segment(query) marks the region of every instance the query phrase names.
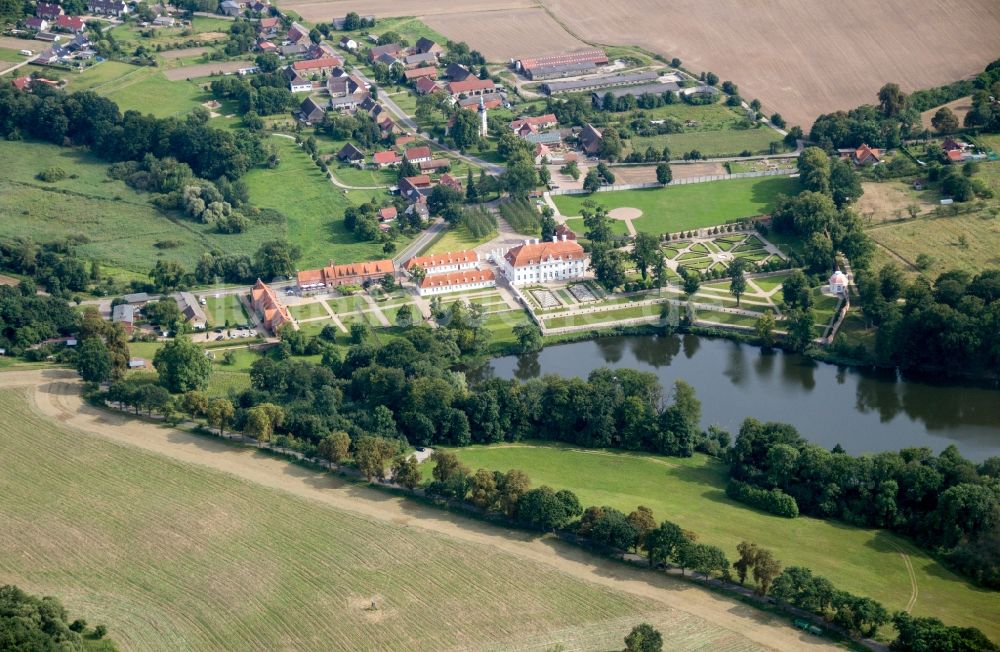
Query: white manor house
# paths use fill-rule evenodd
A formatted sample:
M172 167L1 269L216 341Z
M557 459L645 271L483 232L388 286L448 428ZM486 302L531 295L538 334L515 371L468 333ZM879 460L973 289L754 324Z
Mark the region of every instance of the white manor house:
M541 242L537 239L527 240L522 244L509 249L503 256L497 257L500 270L512 285L519 286L556 281L579 279L584 278L589 262L586 253L576 241L567 239L566 234L560 237L554 235L551 241Z

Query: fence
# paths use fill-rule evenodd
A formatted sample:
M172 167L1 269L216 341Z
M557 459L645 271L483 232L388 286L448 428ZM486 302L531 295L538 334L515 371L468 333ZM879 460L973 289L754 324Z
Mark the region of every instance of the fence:
M706 175L681 179L675 179L670 182L669 186L746 178L776 176L791 176L797 172L786 169L778 169L762 171L715 175ZM625 190L656 188L663 186L657 182L648 182L646 183L607 185L600 187L596 192L611 192ZM554 189L549 191L549 195L569 195L588 194L587 190L579 189Z

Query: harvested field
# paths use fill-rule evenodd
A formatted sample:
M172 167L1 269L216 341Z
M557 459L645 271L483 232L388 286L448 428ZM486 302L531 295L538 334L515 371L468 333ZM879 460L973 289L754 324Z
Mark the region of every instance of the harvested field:
M211 50L207 47L193 47L191 48L184 48L172 50L168 50L160 53L160 56L165 60L172 60L200 55Z
M861 216L873 224L890 220L895 220L908 215L908 207L915 205L919 207L918 213L922 214L933 210L937 204L933 201L932 191L915 191L910 184L896 181L862 183L864 194L854 203L854 210Z
M191 78L205 77L223 73L233 73L240 69L255 65L253 61L225 61L223 62L214 62L182 67L164 71L163 73L166 78L171 81L180 81Z
M971 109L971 97L966 96L948 103L942 106L949 108L957 117L960 125L963 124L965 116ZM931 121L934 115L941 107L936 107L921 113L921 121L924 128L929 129L933 129Z
M682 164L676 163L671 165L672 174L674 179L682 179L713 175L722 175L728 173L724 164L718 163L705 162L701 163Z
M400 3L395 0L374 0L365 3L362 12L354 0L293 0L292 2L282 3L282 8L296 12L305 20L315 22L328 22L334 17L341 17L352 11L383 17L410 16L416 15L421 17L445 14L463 14L475 12L497 11L501 12L512 9L529 8L536 5L530 0L428 0L415 4ZM479 49L479 37L488 37L488 34L479 34L476 39L469 41L470 46ZM379 34L380 28L376 27L374 32Z
M244 448L98 410L82 402L73 372L52 369L0 373L0 416L20 426L0 433L0 488L9 499L0 503L0 528L11 534L0 542L0 582L14 582L31 591L59 595L68 608L108 624L124 649L279 649L436 650L587 650L620 648L622 635L642 619L670 633L670 649L757 650L836 649L830 642L795 630L784 620L667 577L627 568L544 537L513 532L369 489Z
M16 51L23 49L28 49L36 52L44 49L45 45L42 41L23 39L5 36L0 36L0 48L10 49Z
M622 45L637 44L670 57L679 56L687 68L696 72L710 70L739 84L742 97L761 99L766 113L780 112L790 124L800 124L807 129L818 114L874 102L877 91L887 81L897 82L906 91L942 84L977 73L1000 52L1000 5L994 0L925 0L916 8L907 0L825 2L821 0L778 0L767 3L747 3L740 0L722 0L718 2L645 0L597 1L544 0L543 4L570 32L587 41ZM963 47L954 47L954 34L962 34Z
M572 35L541 8L525 8L500 11L485 11L429 15L422 20L429 26L454 40L465 41L480 51L491 61L505 62L509 59L528 55L539 56L559 53L587 47L584 43Z
M623 184L648 183L657 181L656 176L656 165L648 166L629 166L613 167L612 170L616 178L615 184Z

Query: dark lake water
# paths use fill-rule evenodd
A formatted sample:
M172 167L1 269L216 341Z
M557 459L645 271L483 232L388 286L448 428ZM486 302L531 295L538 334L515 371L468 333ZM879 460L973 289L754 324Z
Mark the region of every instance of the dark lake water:
M702 402L703 426L715 424L735 434L745 416L793 424L805 438L828 449L839 443L850 453L873 452L925 445L937 452L954 443L967 458L978 461L1000 453L1000 388L909 380L892 373L872 372L816 362L803 356L778 351L764 352L759 348L726 340L691 336L636 336L606 338L547 347L538 355L502 357L492 360L482 373L525 380L546 373L585 377L594 369L606 366L655 372L667 391L678 377L692 384Z

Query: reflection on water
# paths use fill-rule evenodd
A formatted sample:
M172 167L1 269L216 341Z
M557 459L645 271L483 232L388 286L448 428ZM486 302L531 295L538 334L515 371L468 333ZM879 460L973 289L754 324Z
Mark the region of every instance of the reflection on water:
M735 433L745 416L794 424L804 436L828 449L838 443L852 453L896 449L909 446L929 446L937 452L953 442L969 458L979 460L1000 453L1000 389L967 385L934 384L901 378L894 372L861 371L822 363L798 355L760 349L726 340L687 335L666 337L644 336L607 338L548 347L539 354L499 358L473 376L488 375L525 380L547 373L586 377L592 370L604 366L620 366L655 372L666 389L679 377L693 385L702 401L705 426L714 423Z

